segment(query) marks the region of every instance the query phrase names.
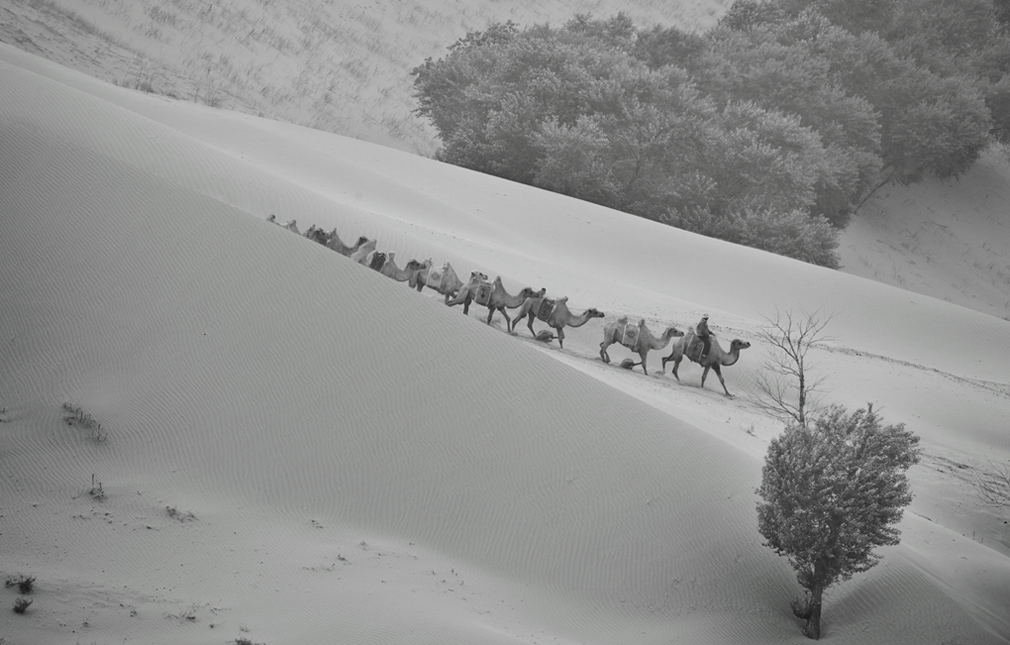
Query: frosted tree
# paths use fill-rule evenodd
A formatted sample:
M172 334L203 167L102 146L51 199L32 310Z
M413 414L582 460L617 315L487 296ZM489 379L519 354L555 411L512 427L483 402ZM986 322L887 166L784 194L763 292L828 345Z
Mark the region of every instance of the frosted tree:
M765 461L757 511L759 530L766 540L765 545L787 558L797 573L797 580L806 591L806 599L793 602L793 613L806 621L803 634L819 640L823 591L831 585L872 567L881 559L872 549L900 542L900 532L895 526L912 497L906 471L919 460L918 437L904 429L904 425L884 426L870 405L849 415L842 406L831 406L805 426L794 422L770 444Z

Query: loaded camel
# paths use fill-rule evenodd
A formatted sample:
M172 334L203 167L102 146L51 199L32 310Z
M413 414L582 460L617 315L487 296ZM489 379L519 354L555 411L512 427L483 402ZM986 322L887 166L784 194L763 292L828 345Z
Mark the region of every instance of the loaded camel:
M589 308L579 314L573 314L567 306L568 296L564 296L556 300L553 307L547 315L545 322L556 331L559 346L563 349L564 327L580 327L593 318L602 318L605 314L594 308ZM553 336L548 338L543 332L538 333L533 330L532 323L534 317L540 309L540 305L545 299L544 294L529 297L521 306L520 312L513 321L511 325L512 331L524 315L529 315L528 326L534 338L543 341L553 340Z
M391 251L383 254L383 261L378 270L384 275L398 282L407 282L413 272L421 268L421 264L415 260L410 260L402 270L395 264L395 252Z
M349 246L343 243L337 234L335 227L329 234L325 246L345 256L349 257L370 241L366 236L360 236L354 244Z
M660 337L655 337L647 326L644 319L640 320L637 326L632 325L628 330L628 320L626 316L604 326L604 339L600 344L600 356L604 363L610 363L610 358L606 348L615 343L620 343L639 355L642 361L636 364L628 359L621 364L629 369L640 364L647 376L647 356L651 350L664 349L673 337L683 337L684 333L672 325L666 328Z
M444 296L444 302L448 304L450 298L455 296L465 285L455 272L451 265L447 262L439 269L433 268L430 258L421 264L419 269L413 272L408 280L409 286L421 292L426 285ZM481 272L472 271L468 284L487 280L487 275Z
M303 235L306 238L325 246L329 240L331 234L327 233L322 229L313 224ZM333 234L335 234L335 230L334 228Z
M702 388L710 369L714 370L718 377L727 397L732 397L727 388L720 367L733 365L738 361L741 350L751 347L751 343L737 339L731 341L729 352L724 351L712 333L711 344L708 356L702 359L701 354L703 347L701 339L697 338L694 331L690 330L687 334L674 343L670 355L662 359L663 371L667 362L672 360L674 364L672 373L679 382L678 369L681 361L685 356L690 360L701 365L704 369L701 379Z
M521 306L528 298L545 294L546 288L537 291L530 287L525 287L516 295L509 294L505 289L500 276L497 276L491 285L476 283L471 282L462 288L448 304L452 306L462 303L464 307L464 314L467 314L470 303L474 301L488 308L487 324L491 323L495 311L500 311L506 320L506 330L511 329L511 320L507 313L506 308L516 308Z
M526 299L519 308L519 311L512 323L509 331L514 332L515 328L523 317L527 317L527 326L534 338L537 339L540 333L535 331L533 327L533 322L536 317L547 323L550 314L553 312L557 300L546 298L545 289L542 293L538 293L531 296ZM554 339L552 335L547 341Z

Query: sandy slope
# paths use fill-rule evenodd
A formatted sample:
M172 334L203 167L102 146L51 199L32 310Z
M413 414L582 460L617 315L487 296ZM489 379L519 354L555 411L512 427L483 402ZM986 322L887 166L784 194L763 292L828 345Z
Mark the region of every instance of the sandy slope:
M1008 323L949 303L697 236L373 145L110 87L4 46L0 48L0 366L0 424L2 574L38 575L35 602L24 617L0 612L0 635L7 643L66 642L222 643L242 636L257 642L457 642L742 643L803 642L787 604L799 592L787 564L763 547L755 529L754 494L767 441L781 429L752 402L763 355L755 330L775 308L831 312L834 343L815 357L830 400L853 406L874 402L890 423L904 422L923 437L925 460L911 472L918 496L903 524L904 538L878 568L830 592L825 637L848 643L997 643L1009 641L1010 551L1003 514L978 507L969 478L989 458L1008 460ZM597 357L601 320L570 331L563 351L482 324L480 306L467 317L263 220L269 214L378 238L380 248L502 275L510 291L529 283L571 298L571 306L648 319L650 327L685 326L708 310L724 343L736 335L755 343L725 375L735 398L725 399L712 381L700 390L695 366L681 366L682 384L659 372L659 351L650 356L651 377L602 364ZM100 420L110 438L97 444L61 421L63 402L78 403ZM87 495L93 473L108 496L101 503Z
M929 180L910 186L885 186L865 204L844 233L839 251L846 272L935 297L1002 318L1010 321L1010 208L1010 161L1006 147L994 147L986 152L975 166L957 180Z

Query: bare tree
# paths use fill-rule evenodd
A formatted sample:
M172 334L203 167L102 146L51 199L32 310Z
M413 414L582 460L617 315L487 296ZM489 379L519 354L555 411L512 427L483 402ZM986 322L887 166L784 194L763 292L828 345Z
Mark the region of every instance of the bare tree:
M818 312L797 315L790 311L783 313L776 309L774 316L765 318L766 324L759 332L759 337L773 348L764 364L765 370L758 378L758 386L764 396L757 403L772 414L788 423L794 422L806 428L811 396L816 393L823 377L811 380L807 355L812 348L831 342L835 338L824 335L824 329L835 315L820 316Z
M1010 460L1005 464L998 464L990 461L991 470L984 471L976 481L979 497L987 504L1001 507L1010 505Z

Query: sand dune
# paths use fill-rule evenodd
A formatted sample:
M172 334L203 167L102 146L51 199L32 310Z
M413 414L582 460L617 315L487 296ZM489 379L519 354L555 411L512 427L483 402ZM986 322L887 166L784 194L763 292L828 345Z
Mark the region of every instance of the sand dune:
M934 465L942 458L978 469L987 458L1010 459L1006 437L1010 327L997 318L881 284L689 234L600 208L353 140L111 88L0 46L0 294L0 408L5 408L0 452L5 478L0 536L5 576L23 572L39 577L34 604L25 616L6 615L0 633L12 643L116 641L218 643L244 636L256 642L428 642L771 643L803 641L787 605L800 591L787 564L761 545L754 508L763 451L781 427L753 404L763 354L755 331L774 308L832 311L834 343L816 357L832 402L880 405L889 423L903 422L920 434ZM906 515L904 544L884 550L883 565L832 590L826 607L825 637L848 643L910 642L1006 643L1009 639L1010 553L998 514L959 505L971 496L970 483L924 463L911 473L920 497ZM336 229L346 239L367 234L400 258L425 257L502 276L510 291L529 283L608 315L569 332L564 351L484 324L481 306L468 316L263 220L269 214ZM660 350L650 356L650 377L601 364L597 355L603 322L625 315L684 326L709 311L721 338L746 337L756 345L725 375L737 398L725 399L712 381L700 390L697 367L684 365L681 384L659 371ZM62 421L64 402L79 404L100 421L109 438L96 443ZM104 502L89 496L93 476L103 485Z

